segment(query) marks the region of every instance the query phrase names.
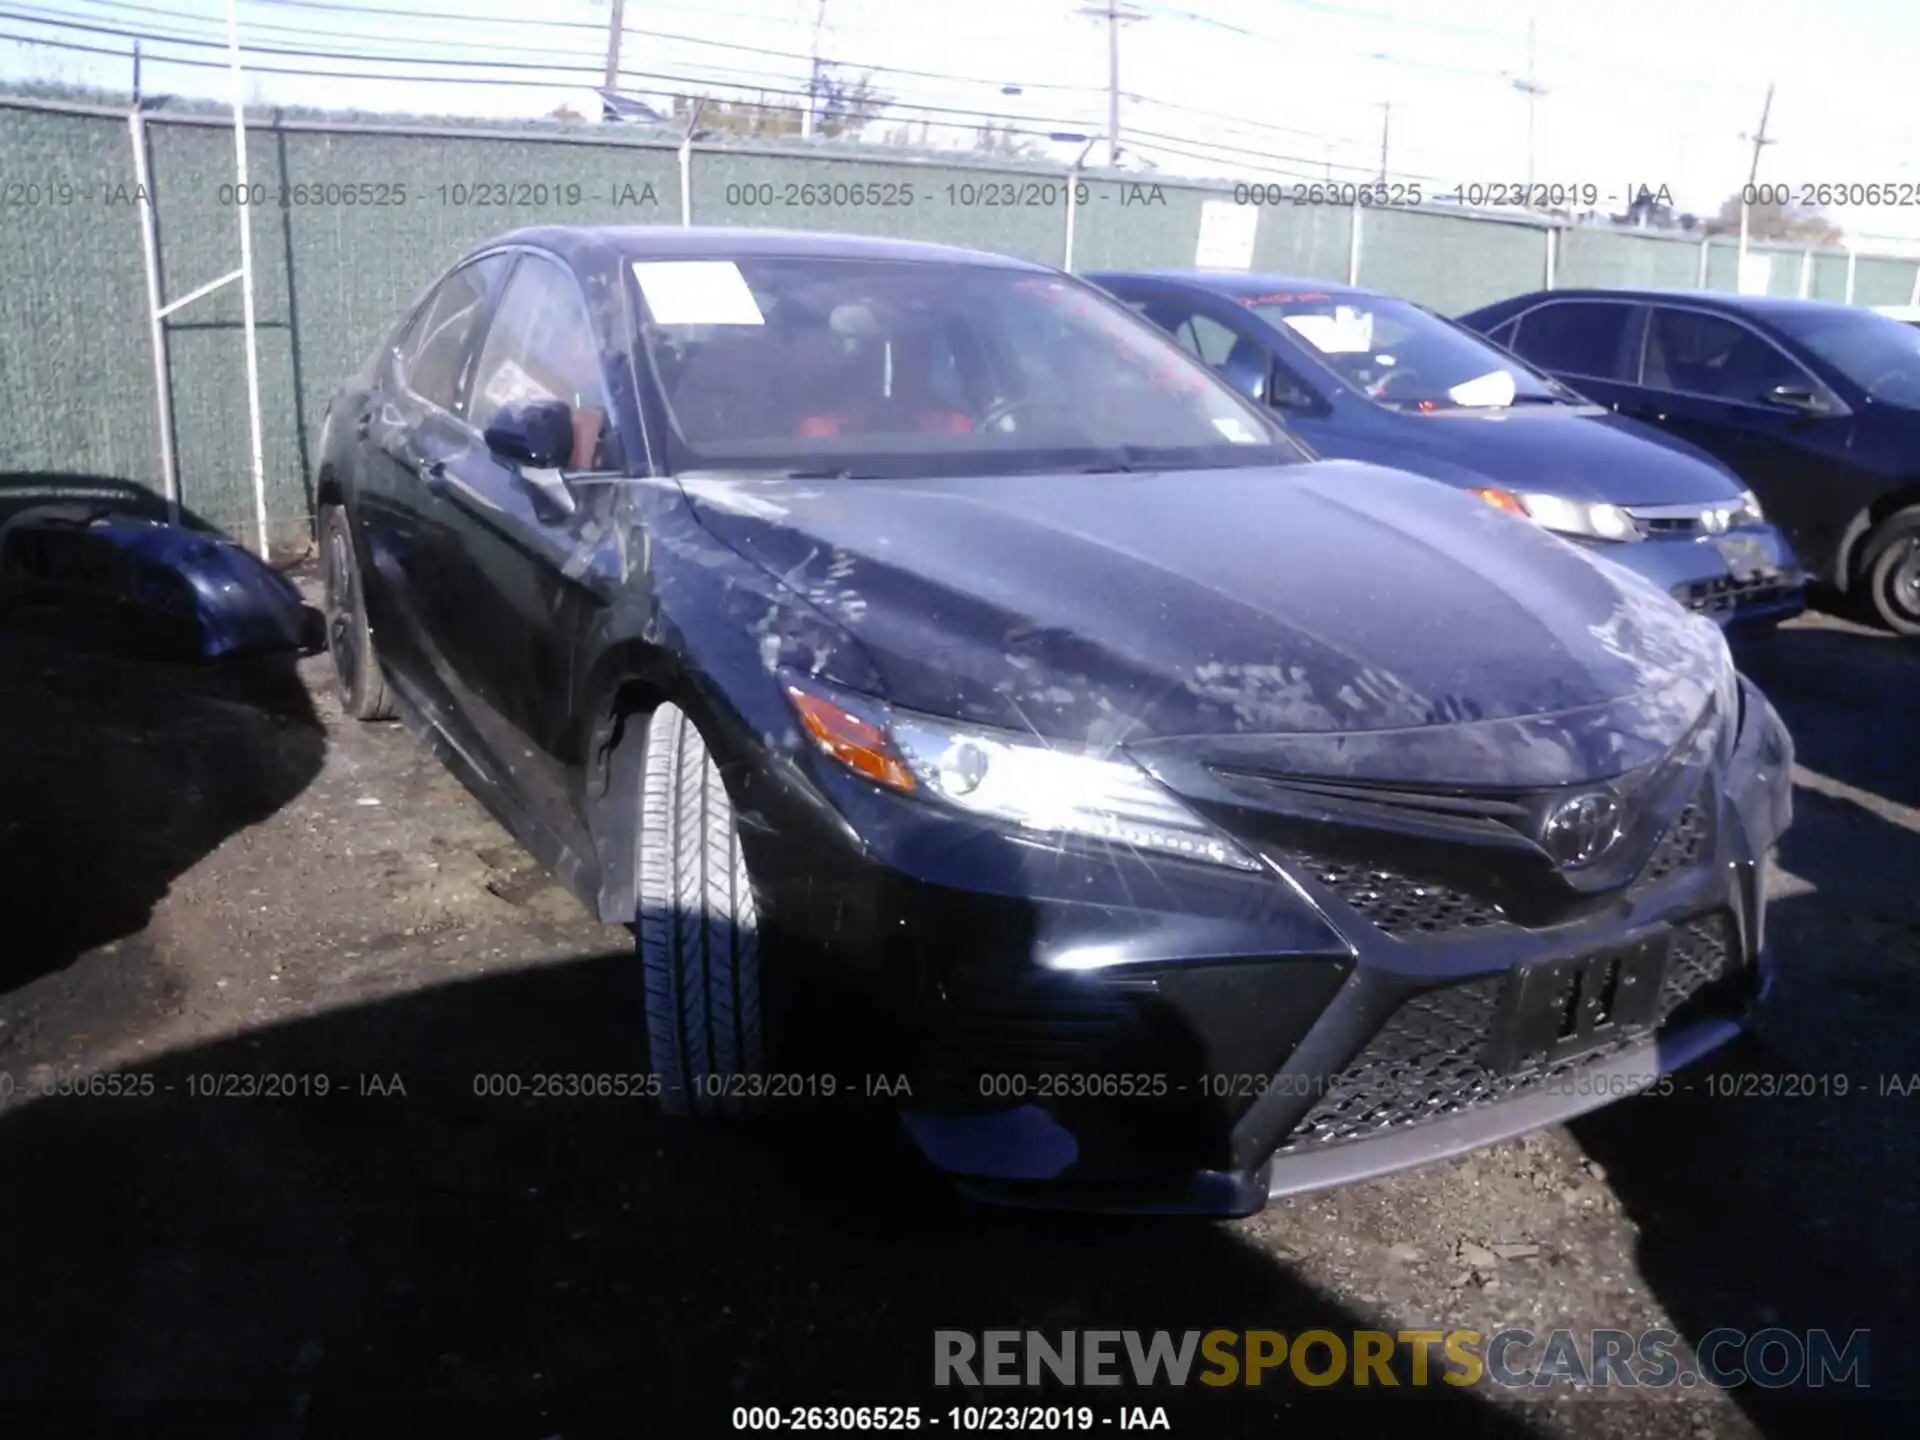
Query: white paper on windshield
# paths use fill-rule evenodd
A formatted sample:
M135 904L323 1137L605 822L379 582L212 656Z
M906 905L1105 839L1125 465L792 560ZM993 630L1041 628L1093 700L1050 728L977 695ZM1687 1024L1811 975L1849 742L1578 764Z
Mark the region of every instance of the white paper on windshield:
M1260 207L1239 205L1223 200L1203 201L1194 265L1198 269L1246 271L1252 266Z
M1304 314L1283 316L1284 322L1324 354L1366 353L1371 349L1373 322L1371 313L1359 311L1349 306L1338 306L1333 314Z
M738 266L730 261L635 261L632 268L655 322L661 325L764 325L764 318Z
M1472 379L1450 388L1447 392L1448 397L1458 405L1470 407L1506 407L1511 405L1517 392L1516 382L1510 372L1499 370Z
M1240 444L1259 443L1259 436L1238 417L1217 417L1212 422L1217 431L1230 442Z

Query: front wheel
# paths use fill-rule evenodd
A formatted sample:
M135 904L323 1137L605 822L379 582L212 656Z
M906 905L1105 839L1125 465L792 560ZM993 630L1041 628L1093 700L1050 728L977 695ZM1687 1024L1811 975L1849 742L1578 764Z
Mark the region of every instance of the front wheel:
M730 798L705 743L684 712L668 704L656 710L647 722L637 854L637 937L645 984L645 1007L652 1071L659 1077L661 1105L670 1114L729 1119L755 1110L756 1088L764 1071L758 914Z
M1865 596L1878 622L1895 633L1908 636L1920 636L1920 505L1899 511L1878 527L1865 552L1862 568Z

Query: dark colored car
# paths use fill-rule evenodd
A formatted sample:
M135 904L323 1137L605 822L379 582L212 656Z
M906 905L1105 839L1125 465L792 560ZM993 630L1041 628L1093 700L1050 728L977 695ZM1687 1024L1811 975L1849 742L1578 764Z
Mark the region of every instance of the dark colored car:
M1192 272L1100 273L1089 275L1248 393L1279 410L1289 428L1322 456L1388 465L1455 484L1627 566L1731 629L1767 630L1805 608L1805 575L1784 536L1766 521L1760 506L1718 461L1651 428L1614 415L1439 315L1405 300L1350 286L1276 276Z
M1882 624L1899 633L1920 636L1920 331L1867 310L1826 302L1702 292L1567 290L1522 295L1461 317L1462 322L1619 412L1642 420L1719 457L1754 490L1819 581L1865 602Z
M1363 464L1309 461L1267 413L1095 287L1043 267L975 252L876 239L656 227L525 230L482 248L439 281L330 407L321 493L330 632L345 708L368 719L395 708L592 911L636 928L652 1070L669 1111L722 1115L776 1096L870 1095L880 1073L923 1153L976 1193L1014 1202L1248 1213L1274 1193L1336 1183L1454 1153L1596 1106L1728 1039L1762 984L1766 856L1789 817L1790 741L1771 705L1734 671L1722 633L1640 580L1458 490ZM885 1064L830 1072L785 1060L811 1033L792 1017L850 1014Z

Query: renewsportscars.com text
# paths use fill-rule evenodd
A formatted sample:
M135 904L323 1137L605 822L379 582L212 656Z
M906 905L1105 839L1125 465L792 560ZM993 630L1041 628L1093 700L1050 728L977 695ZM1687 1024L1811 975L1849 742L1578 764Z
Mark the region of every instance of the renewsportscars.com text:
M1544 1335L1513 1327L1495 1332L1461 1329L1247 1331L1229 1330L935 1331L934 1384L938 1387L1132 1386L1136 1388L1281 1384L1379 1386L1484 1385L1536 1389L1559 1385L1618 1390L1756 1386L1869 1386L1869 1332L1859 1329L1839 1339L1827 1331L1715 1329L1702 1336L1690 1356L1680 1336L1672 1330L1558 1329Z

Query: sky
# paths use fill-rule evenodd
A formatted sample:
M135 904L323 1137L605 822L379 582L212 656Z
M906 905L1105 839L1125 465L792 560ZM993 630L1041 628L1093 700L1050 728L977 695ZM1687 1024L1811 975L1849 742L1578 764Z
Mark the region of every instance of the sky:
M1920 201L1920 5L1907 0L1481 0L1473 7L1440 7L1424 0L1132 0L1120 36L1120 136L1126 162L1178 175L1371 180L1379 170L1384 126L1390 176L1434 193L1473 183L1597 185L1605 208L1621 209L1637 187L1667 188L1680 209L1710 214L1745 182L1769 81L1776 84L1759 171L1761 182L1903 184ZM1065 0L626 0L622 88L644 95L804 89L816 34L821 58L851 72L868 70L901 107L878 124L927 122L930 143L963 144L984 117L1005 117L1037 132L1104 134L1107 110L1107 21ZM434 81L252 73L248 97L259 102L483 116L540 116L569 101L586 110L605 58L609 0L549 0L519 8L500 0L237 0L242 42L261 67L439 77ZM32 78L127 88L131 31L225 42L225 0L0 0L0 34L96 46L100 55L0 40L0 81ZM166 64L164 56L224 61L222 49L144 44L145 89L226 99L225 72ZM1861 248L1920 247L1920 205L1829 208ZM1044 152L1070 162L1079 144L1045 143ZM267 53L335 50L354 59Z

